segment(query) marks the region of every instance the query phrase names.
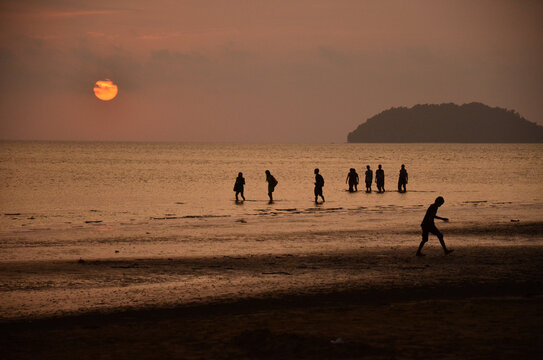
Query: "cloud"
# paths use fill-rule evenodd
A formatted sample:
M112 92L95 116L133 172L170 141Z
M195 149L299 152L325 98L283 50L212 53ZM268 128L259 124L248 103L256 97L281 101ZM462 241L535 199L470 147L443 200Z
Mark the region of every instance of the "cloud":
M78 2L62 0L50 0L46 1L36 0L3 0L1 5L2 13L12 16L19 16L35 18L50 18L54 19L63 18L70 18L88 16L92 16L115 15L137 11L141 9L129 7L123 7L113 6L109 3L100 4L100 1L86 2Z
M97 114L92 89L97 79L109 78L119 85L120 94L108 109L119 109L115 116L130 119L144 128L152 117L155 126L168 136L183 131L183 136L197 140L213 132L207 140L234 140L240 132L257 140L343 141L346 133L368 117L386 108L417 103L482 101L490 105L516 109L531 121L543 121L539 98L543 90L543 48L538 41L542 33L541 24L524 6L498 4L491 13L481 3L459 2L454 7L418 1L398 12L392 1L382 6L380 2L281 2L269 4L208 2L158 2L147 6L144 12L136 9L146 2L87 1L2 1L1 26L0 65L2 69L0 122L13 124L30 115L31 108L42 118L60 124L62 118L79 120L90 127L95 118L110 119L106 112ZM503 8L516 8L509 18ZM100 128L85 129L99 135ZM42 14L40 18L28 18L29 14ZM504 20L509 26L504 28L498 20ZM192 119L194 125L186 126L187 119Z
M90 10L88 11L49 11L30 13L28 15L33 17L56 18L68 18L85 16L102 15L116 15L125 12L134 10Z

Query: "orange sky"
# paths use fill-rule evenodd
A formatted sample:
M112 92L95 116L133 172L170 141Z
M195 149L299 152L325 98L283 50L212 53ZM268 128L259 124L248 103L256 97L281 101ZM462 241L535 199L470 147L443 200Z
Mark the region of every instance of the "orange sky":
M82 1L40 0L4 1L0 3L2 81L0 87L0 138L5 139L288 142L345 142L347 133L370 116L393 106L411 106L418 103L466 102L479 101L487 104L516 110L529 120L543 124L543 28L540 16L543 12L543 3L534 0L418 1L355 0L193 1ZM119 86L119 96L110 102L101 102L93 96L94 82L110 78Z

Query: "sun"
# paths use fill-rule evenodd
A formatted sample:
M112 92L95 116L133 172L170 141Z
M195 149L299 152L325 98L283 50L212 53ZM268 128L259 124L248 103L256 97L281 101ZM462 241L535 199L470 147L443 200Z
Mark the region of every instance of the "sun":
M94 89L94 93L97 98L103 101L108 101L114 99L118 93L118 89L117 85L112 82L109 78L104 80L100 80L95 83Z

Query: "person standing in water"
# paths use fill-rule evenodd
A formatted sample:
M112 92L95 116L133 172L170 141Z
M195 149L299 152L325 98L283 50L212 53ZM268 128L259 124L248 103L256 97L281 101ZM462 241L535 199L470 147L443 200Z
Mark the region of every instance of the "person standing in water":
M242 173L243 172L239 172L234 185L233 191L235 191L236 202L237 201L239 201L238 195L241 195L242 198L245 202L244 191L245 180Z
M352 192L357 191L357 186L359 181L359 177L354 168L351 168L348 174L346 179L346 183L348 183L349 187L349 192Z
M375 173L376 183L378 190L379 193L385 192L384 184L385 178L384 171L382 168L382 164L381 166L379 163L378 168Z
M278 183L278 182L273 175L272 176L269 170L267 170L265 171L266 175L266 180L268 183L268 190L269 202L272 203L273 201L273 193L275 188Z
M448 218L439 217L437 214L438 208L444 204L444 198L440 196L436 198L434 203L430 205L423 220L421 224L422 232L422 240L416 253L416 256L424 256L422 249L428 240L428 234L431 233L437 236L444 251L445 255L447 255L453 252L453 250L447 248L444 242L442 233L439 231L435 225L434 220L436 218L447 222Z
M372 183L373 179L373 171L371 170L369 165L366 166L367 169L365 173L365 180L366 188L366 192L369 193L372 191L371 188Z
M401 192L405 193L406 191L406 185L408 182L408 174L404 164L402 164L399 172L398 187L398 191Z
M315 186L314 191L315 199L315 203L318 203L318 196L322 197L322 202L326 202L325 201L323 194L324 179L323 179L322 175L319 174L319 170L317 167L314 171L315 177Z

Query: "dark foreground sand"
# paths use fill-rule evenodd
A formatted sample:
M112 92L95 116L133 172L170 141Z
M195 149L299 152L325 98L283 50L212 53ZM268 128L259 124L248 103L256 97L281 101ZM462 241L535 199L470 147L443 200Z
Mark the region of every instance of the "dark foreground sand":
M323 258L318 256L313 260L306 257L303 272L315 266L314 262L338 272L354 272L370 262L382 271L373 275L373 279L386 275L388 268L396 275L385 280L369 282L353 277L353 283L342 282L321 287L285 287L280 291L242 297L220 298L167 306L149 306L134 310L110 309L106 311L33 319L6 319L1 322L0 353L2 359L240 359L533 359L543 357L543 246L486 247L459 247L454 257L444 257L433 248L425 259L413 259L411 249L396 249L346 254ZM301 260L292 255L277 260L282 267ZM270 265L251 264L252 272L270 276L261 267ZM294 277L296 273L293 265L288 272L278 272L272 276ZM228 265L235 271L237 259Z
M83 316L4 324L1 345L4 359L32 358L49 359L149 359L153 358L206 359L264 358L269 359L336 359L366 358L371 359L538 359L543 353L543 298L530 293L530 287L512 283L494 287L478 287L397 289L387 291L338 293L296 297L288 296L270 301L249 300L213 305L147 310L106 315L96 314Z

